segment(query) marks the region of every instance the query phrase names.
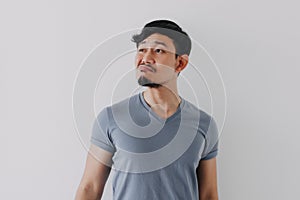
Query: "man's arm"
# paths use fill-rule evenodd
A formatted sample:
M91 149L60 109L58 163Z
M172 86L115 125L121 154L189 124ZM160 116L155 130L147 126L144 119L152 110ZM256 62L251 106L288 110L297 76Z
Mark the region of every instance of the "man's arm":
M216 157L214 157L214 158L206 160L201 160L199 163L197 170L198 185L199 195L199 200L218 200L217 178L217 170Z
M97 200L101 199L103 192L105 184L110 173L112 160L112 155L110 152L103 150L100 148L92 144L90 148L89 152L87 156L86 164L83 176L78 188L75 198L75 200Z

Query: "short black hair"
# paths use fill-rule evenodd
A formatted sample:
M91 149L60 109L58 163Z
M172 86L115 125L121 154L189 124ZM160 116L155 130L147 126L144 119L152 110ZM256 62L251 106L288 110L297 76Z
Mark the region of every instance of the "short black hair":
M168 37L172 39L176 50L176 58L178 55L182 55L186 54L189 55L191 50L191 40L188 34L184 31L183 31L181 27L174 22L169 20L156 20L148 23L144 26L140 34L136 34L132 36L132 41L136 43L136 47L138 47L140 42L141 42L152 34L157 33L168 36Z

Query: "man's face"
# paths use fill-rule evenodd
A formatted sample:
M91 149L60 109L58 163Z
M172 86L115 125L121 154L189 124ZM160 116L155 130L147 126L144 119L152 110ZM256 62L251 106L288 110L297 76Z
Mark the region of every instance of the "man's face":
M160 87L160 86L177 77L177 73L175 71L177 60L175 57L175 53L176 51L172 39L162 34L154 33L141 42L138 47L135 59L135 64L137 72L136 73L136 78L138 79L138 83L143 86L156 87Z

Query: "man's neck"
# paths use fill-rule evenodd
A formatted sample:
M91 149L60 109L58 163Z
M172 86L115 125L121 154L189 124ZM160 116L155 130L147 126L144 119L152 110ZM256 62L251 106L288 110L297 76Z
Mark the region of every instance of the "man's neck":
M173 89L172 90L166 87L162 86L163 87L155 88L146 88L148 89L144 92L143 93L144 98L146 102L150 107L154 109L158 109L163 110L166 114L170 112L176 111L181 101L181 99L178 94L177 88Z

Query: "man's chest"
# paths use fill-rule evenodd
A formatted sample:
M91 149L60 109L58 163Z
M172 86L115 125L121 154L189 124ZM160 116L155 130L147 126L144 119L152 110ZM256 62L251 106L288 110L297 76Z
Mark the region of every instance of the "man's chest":
M205 139L199 132L197 124L180 122L166 123L160 127L154 130L146 126L145 128L140 130L140 132L132 134L125 131L116 126L111 132L111 138L116 148L116 151L113 158L114 167L120 170L130 172L148 172L163 168L175 162L180 165L185 165L193 168L197 166L204 148L205 143ZM148 135L152 135L149 137L144 137Z

